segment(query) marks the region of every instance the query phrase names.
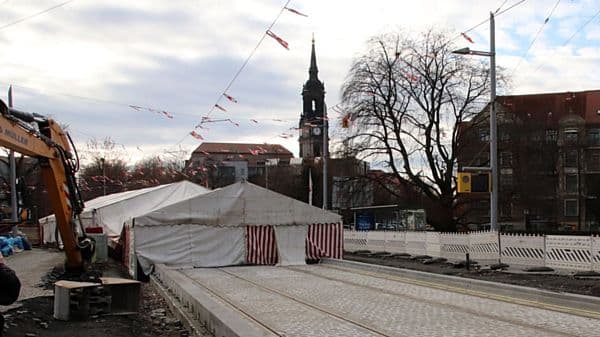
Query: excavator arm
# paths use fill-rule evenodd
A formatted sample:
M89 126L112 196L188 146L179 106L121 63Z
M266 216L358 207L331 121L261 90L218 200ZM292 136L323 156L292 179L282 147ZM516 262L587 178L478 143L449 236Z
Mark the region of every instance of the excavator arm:
M74 162L68 135L64 132L56 122L41 115L24 112L8 107L0 99L0 146L7 148L39 160L43 178L56 219L56 223L62 239L66 256L66 269L72 271L80 271L84 268L81 246L75 228L75 219L83 209L83 203L76 183L75 174L77 166Z

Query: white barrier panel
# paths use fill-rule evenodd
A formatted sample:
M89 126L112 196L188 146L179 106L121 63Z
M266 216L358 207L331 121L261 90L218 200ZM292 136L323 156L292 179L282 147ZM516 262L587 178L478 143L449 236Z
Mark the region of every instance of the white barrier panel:
M591 263L592 261L591 268L592 270L600 272L600 236L593 236L592 238L591 236L592 248L592 258Z
M407 253L413 255L427 255L435 257L442 257L453 260L465 260L465 254L469 253L474 260L494 260L498 258L498 237L496 232L447 233L429 232L375 231L353 231L345 230L344 235L344 241L345 249L349 251L368 250L374 252ZM526 266L546 266L554 268L573 270L593 270L600 271L600 236L575 236L507 234L500 234L502 255L501 260L505 263Z
M554 268L570 269L575 270L591 270L591 247L592 237L565 236L549 235L546 238L546 266Z
M367 231L360 231L344 230L344 249L348 251L368 250L367 241Z
M406 253L413 255L426 255L427 253L426 245L427 239L426 232L406 232Z
M469 250L469 245L468 234L464 233L441 233L440 236L441 253L441 257L449 259L458 260L465 260L465 255Z
M406 232L402 231L399 232L396 231L392 232L386 232L386 251L392 253L407 253L406 248Z
M516 234L501 234L502 262L509 264L514 264L526 266L545 266L545 240L544 236L538 235Z
M426 255L428 255L434 257L440 257L441 255L440 234L439 232L426 232Z
M498 232L494 231L482 231L478 232L472 232L468 234L469 242L469 248L470 258L477 260L497 260L499 256L498 243Z
M386 250L385 244L386 240L385 235L386 233L383 231L368 231L367 234L367 244L368 248L366 248L372 252L381 252Z

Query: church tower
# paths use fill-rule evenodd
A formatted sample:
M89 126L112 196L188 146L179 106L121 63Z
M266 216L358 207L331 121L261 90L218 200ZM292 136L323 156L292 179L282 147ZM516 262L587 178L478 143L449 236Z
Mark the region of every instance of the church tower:
M303 108L299 124L300 135L299 140L299 157L306 159L310 159L323 156L323 146L324 140L328 135L328 130L325 123L326 113L326 109L324 99L325 94L324 85L318 78L318 72L315 49L315 41L313 35L309 73L309 77L303 86L302 94L303 104Z

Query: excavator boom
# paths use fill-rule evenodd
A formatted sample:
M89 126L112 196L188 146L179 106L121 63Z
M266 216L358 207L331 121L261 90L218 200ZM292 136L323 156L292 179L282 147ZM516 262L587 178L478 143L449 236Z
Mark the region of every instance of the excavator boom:
M75 179L76 164L74 164L68 136L55 121L36 114L32 114L20 111L7 107L5 103L0 100L0 146L7 148L39 160L43 178L56 219L56 223L62 239L66 256L66 268L71 271L79 271L83 269L83 258L75 228L75 217L81 213L83 205Z

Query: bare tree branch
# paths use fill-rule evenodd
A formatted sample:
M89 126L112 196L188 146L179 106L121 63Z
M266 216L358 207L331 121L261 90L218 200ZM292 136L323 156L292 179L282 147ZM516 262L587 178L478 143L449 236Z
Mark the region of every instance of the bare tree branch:
M431 223L439 229L450 229L453 225L452 214L456 196L454 175L459 151L462 144L458 144L460 127L475 127L462 125L478 113L485 104L489 89L488 70L482 62L468 58L455 56L450 52L456 48L447 34L431 30L415 38L398 33L386 34L372 38L369 42L369 50L354 62L342 90L343 107L350 115L356 126L343 142L353 152L364 157L383 161L397 181L408 182L418 191L447 210L446 223Z

